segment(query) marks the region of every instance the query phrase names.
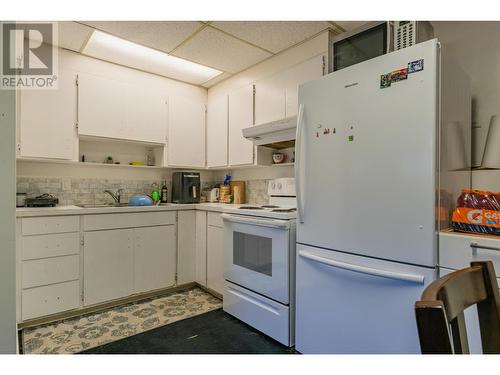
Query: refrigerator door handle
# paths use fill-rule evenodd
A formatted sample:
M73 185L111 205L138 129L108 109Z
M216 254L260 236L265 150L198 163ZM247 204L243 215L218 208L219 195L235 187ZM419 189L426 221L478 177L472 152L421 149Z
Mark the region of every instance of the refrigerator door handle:
M302 187L303 179L302 173L303 169L302 162L302 133L303 127L304 105L300 104L299 106L297 120L296 138L295 157L295 169L296 187L297 209L297 218L300 223L304 223L303 191Z
M418 275L403 273L389 271L347 263L329 259L311 253L306 251L301 250L299 253L300 256L311 260L317 262L334 267L365 274L375 276L416 283L420 284L424 284L425 277L421 275Z

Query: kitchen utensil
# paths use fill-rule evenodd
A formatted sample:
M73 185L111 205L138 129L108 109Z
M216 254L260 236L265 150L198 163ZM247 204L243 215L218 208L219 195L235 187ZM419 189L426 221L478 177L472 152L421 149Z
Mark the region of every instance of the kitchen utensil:
M239 186L234 186L233 193L234 200L233 201L234 204L239 204L243 203L241 197L241 187Z
M230 203L230 187L228 184L227 186L221 185L219 191L219 202L224 203Z
M273 163L278 164L283 163L285 159L285 154L284 154L280 152L276 152L272 154L273 162Z
M16 193L16 207L23 207L25 206L27 194L25 193Z
M235 204L240 204L245 203L246 199L245 194L246 196L246 185L245 181L231 181L229 185L230 185L230 194L233 195Z
M53 195L49 194L46 193L35 197L33 198L26 198L25 202L25 206L28 207L55 207L59 202L58 198Z
M128 204L130 206L150 206L154 205L153 199L150 197L146 195L135 195L133 196L132 196Z
M185 172L174 172L172 175L172 203L180 203L184 204L191 203L200 203L200 192L201 188L200 177L200 172L191 172L187 171Z
M219 198L219 194L220 190L219 188L213 188L209 190L207 197L208 202L217 202Z

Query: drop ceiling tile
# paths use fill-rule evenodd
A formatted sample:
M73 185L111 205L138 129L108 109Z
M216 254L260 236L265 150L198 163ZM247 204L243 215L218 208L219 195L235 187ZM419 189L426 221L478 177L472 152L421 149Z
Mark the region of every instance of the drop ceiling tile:
M92 28L70 21L66 21L62 22L58 22L58 46L75 51L79 51L83 45L87 40L93 30Z
M202 84L202 86L208 88L213 86L217 84L223 80L228 78L232 75L229 73L224 72L224 73L221 74L206 82Z
M324 21L217 21L210 24L215 27L253 44L275 53L279 52L304 40L332 26L328 22Z
M231 73L236 73L265 59L272 55L272 54L250 45L213 28L208 26L202 30L173 52L173 55L183 58L220 70Z
M203 26L203 23L195 21L102 21L82 21L83 23L122 38L153 48L166 52L170 52L182 42Z

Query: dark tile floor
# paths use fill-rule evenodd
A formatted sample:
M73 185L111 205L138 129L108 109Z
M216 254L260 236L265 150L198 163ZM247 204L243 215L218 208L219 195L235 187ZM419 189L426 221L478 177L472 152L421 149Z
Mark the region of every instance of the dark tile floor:
M167 325L159 328L84 351L80 354L291 354L295 353L294 349L286 347L226 313L221 309L213 311Z

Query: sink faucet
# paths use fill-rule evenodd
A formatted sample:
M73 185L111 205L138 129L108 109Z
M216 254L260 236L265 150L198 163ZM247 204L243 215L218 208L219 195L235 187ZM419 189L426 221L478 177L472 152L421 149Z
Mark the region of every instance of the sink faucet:
M110 195L115 201L116 204L120 204L121 202L121 194L123 190L124 189L118 189L116 193L114 193L110 190L105 190L104 193L106 193Z

